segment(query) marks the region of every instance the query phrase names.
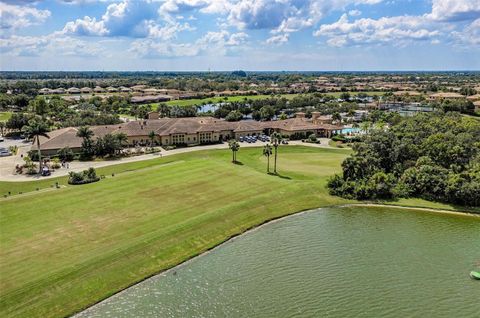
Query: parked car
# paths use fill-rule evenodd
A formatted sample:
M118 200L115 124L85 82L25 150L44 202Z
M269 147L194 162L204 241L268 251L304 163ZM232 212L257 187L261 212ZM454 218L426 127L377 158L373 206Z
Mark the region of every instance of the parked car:
M288 140L284 139L282 140L282 144L288 144Z
M4 137L0 136L0 142L4 142Z
M240 138L239 136L239 141L242 142L246 141L245 140L245 139L242 135Z
M11 156L12 154L8 149L4 148L0 148L0 157L2 157Z

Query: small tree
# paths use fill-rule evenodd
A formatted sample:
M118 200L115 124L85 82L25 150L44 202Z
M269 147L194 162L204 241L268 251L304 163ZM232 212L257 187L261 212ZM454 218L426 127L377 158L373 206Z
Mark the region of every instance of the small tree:
M93 140L92 142L92 137L94 134L92 130L87 126L79 127L76 136L81 138L83 139L82 144L82 155L86 158L93 156L94 152L95 152L94 145Z
M232 153L232 162L235 163L237 162L236 158L236 154L238 151L240 147L240 145L235 139L231 139L233 140L230 140L228 144L229 144L229 148L231 149Z
M40 144L40 137L50 138L48 134L48 127L46 123L42 120L35 118L29 121L27 126L24 126L22 129L25 134L28 138L32 138L35 142L36 140L38 154L39 164L39 173L41 173L42 169L41 147Z
M272 148L270 144L266 144L263 149L263 155L267 157L267 173L269 173L269 159L272 154Z
M57 153L57 154L61 160L68 161L69 161L73 160L74 156L74 154L72 150L67 146L68 147L61 148Z
M274 156L274 173L277 174L277 158L278 148L281 142L282 138L281 134L277 132L275 132L269 137L271 137L271 141L273 145L275 151Z
M149 135L148 136L150 140L150 143L152 151L153 151L153 150L155 143L156 135L154 131L150 131Z

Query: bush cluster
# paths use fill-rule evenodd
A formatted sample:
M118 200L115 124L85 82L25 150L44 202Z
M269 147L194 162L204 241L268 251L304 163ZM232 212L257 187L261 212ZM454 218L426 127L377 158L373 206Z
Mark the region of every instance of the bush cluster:
M354 153L342 163L343 174L333 176L329 181L328 186L331 194L360 200L375 199L389 199L403 197L415 197L469 206L480 206L480 122L473 118L463 117L456 113L439 114L422 114L403 120L388 130L373 130L364 138L363 142L353 145Z
M90 168L87 170L85 170L81 172L70 172L69 174L69 178L68 183L72 185L78 185L90 183L99 181L100 179L96 174L96 172L94 168Z

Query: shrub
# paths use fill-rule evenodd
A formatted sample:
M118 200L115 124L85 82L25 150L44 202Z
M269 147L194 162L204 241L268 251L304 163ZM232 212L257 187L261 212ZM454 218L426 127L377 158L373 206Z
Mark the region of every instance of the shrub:
M339 134L341 135L336 135L332 136L331 140L332 139L334 141L338 141L345 142L346 140L346 139L343 135Z
M60 159L64 161L72 161L74 158L74 154L72 150L71 150L68 146L63 148L59 150L58 150L57 154Z
M68 183L72 185L78 185L90 183L99 181L100 179L96 174L96 173L95 169L91 167L87 170L85 170L81 172L70 172L69 174L69 178Z
M52 163L51 167L54 169L57 169L61 167L60 163L60 159L58 158L54 158L52 159Z

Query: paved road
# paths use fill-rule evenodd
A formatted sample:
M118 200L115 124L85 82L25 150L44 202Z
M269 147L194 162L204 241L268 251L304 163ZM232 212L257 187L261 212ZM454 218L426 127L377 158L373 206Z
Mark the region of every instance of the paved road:
M53 172L51 176L43 177L36 175L33 176L14 174L16 164L23 164L24 162L20 155L27 152L30 147L24 145L21 147L18 155L14 156L0 158L0 181L27 181L52 178L67 175L71 171L78 172L93 167L98 168L123 163L134 162L146 160L188 152L212 149L228 149L228 143L182 148L167 151L163 149L161 153L151 154L147 154L108 161L76 161L69 163L69 169L65 168L60 168ZM328 144L329 139L321 138L321 143L319 144L302 143L301 141L290 141L289 145L300 145L325 148L326 147L330 147ZM253 143L241 143L241 147L259 147L267 143L259 142Z

